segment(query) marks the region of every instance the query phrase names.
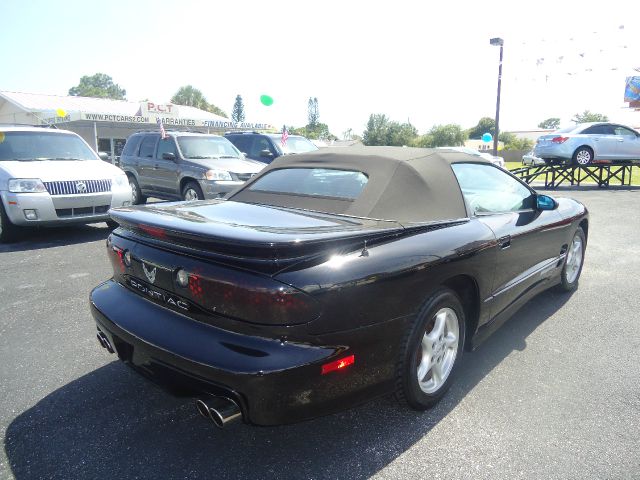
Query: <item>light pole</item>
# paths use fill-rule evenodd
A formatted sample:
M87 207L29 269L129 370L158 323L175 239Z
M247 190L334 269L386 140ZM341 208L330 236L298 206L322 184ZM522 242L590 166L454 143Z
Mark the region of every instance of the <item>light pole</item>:
M497 37L490 39L490 44L494 46L500 46L499 70L498 75L497 98L496 106L495 125L495 135L493 141L493 155L497 157L498 147L499 125L500 104L501 84L502 71L503 53L503 46L504 42L502 38Z

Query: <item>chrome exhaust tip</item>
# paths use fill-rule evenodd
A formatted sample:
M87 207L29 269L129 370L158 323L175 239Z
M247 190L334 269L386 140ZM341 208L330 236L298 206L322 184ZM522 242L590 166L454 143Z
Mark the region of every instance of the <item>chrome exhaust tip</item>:
M196 399L196 407L200 415L212 421L217 427L222 429L229 424L241 419L243 417L240 409L236 402L226 397L221 397L216 396L203 399Z
M115 353L115 351L111 345L108 339L104 333L99 331L97 334L97 338L101 346L106 349L109 353Z

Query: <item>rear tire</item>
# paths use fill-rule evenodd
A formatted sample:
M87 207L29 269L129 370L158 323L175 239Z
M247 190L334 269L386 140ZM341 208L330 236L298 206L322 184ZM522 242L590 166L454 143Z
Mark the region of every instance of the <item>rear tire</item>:
M588 147L584 146L577 149L574 153L572 159L574 164L580 165L584 166L590 164L594 158L594 154L592 149Z
M204 200L204 195L200 186L195 182L190 181L185 184L182 190L182 196L183 200L187 201Z
M571 242L568 247L566 258L561 273L561 280L558 286L558 290L565 292L569 292L573 291L577 288L583 265L586 246L586 238L582 227L578 227L574 234Z
M452 290L444 288L437 291L426 301L407 332L401 350L401 357L396 375L398 399L416 410L423 410L433 407L447 392L454 378L463 353L466 332L464 310L459 298Z
M4 208L2 201L0 199L0 243L5 243L17 241L20 237L21 232L19 227L13 224L8 217Z
M134 205L145 204L147 200L146 196L142 195L139 185L137 181L133 175L128 175L129 183L131 188L132 194L132 204Z

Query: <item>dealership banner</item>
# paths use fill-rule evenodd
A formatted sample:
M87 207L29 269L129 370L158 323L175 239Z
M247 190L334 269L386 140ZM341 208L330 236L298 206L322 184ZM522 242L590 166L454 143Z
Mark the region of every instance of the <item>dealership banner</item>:
M64 116L57 115L54 111L47 110L39 112L39 116L43 123L50 124L59 124L70 123L76 121L83 121L151 125L156 126L161 119L164 125L169 128L173 127L202 128L222 130L228 129L249 130L274 130L273 126L267 123L247 122L235 122L231 120L222 118L218 119L198 119L180 118L175 116L160 114L130 115L83 112L65 112Z

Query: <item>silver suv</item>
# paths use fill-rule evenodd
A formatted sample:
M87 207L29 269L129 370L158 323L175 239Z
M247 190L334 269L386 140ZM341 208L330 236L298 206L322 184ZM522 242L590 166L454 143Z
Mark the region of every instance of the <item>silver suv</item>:
M229 141L219 135L182 132L167 132L164 140L158 132L139 132L128 138L120 159L120 167L127 173L133 196L133 204L145 203L148 196L170 200L193 200L222 197L239 186L267 165L265 163L245 159L242 153Z
M118 168L101 160L83 139L73 132L35 127L0 127L0 242L15 240L20 236L22 226L46 226L73 223L111 222L108 213L109 208L129 205L131 201L131 191L125 174Z

